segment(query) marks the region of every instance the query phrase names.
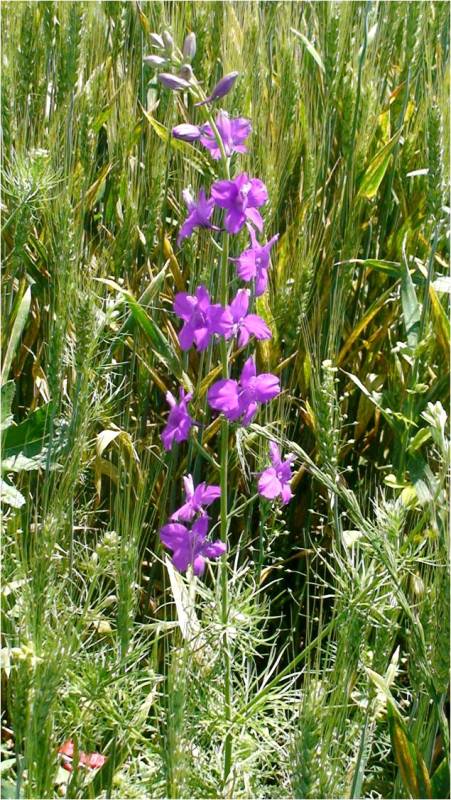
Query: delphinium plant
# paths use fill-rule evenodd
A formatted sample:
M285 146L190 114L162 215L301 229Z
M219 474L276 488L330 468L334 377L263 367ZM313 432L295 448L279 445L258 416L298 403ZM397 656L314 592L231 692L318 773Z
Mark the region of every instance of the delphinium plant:
M278 238L277 234L265 242L258 239L264 235L264 221L260 210L268 201L267 188L262 180L239 170L233 155L247 152L247 142L252 130L251 121L241 117L233 118L217 104L231 91L238 76L237 71L224 75L207 97L194 74L190 63L196 51L195 33L188 34L180 51L169 33L151 34L156 53L144 59L149 66L165 70L158 73L158 81L171 91L184 93L193 100L192 112L205 120L195 124L184 123L173 127L172 136L179 140L201 144L218 164L221 175L209 188L201 188L196 199L188 188L182 193L188 213L176 239L179 246L199 228L209 229L221 254L216 284L216 296L212 297L204 285L198 286L192 293L178 292L174 297L173 312L183 322L178 334L181 351L187 351L194 347L199 353L217 345L223 376L209 387L207 399L210 410L222 414L219 453L219 485L208 485L203 482L195 486L191 474L184 477L185 502L160 530L161 541L172 553L172 563L179 571L198 576L204 574L206 559L224 559L221 571L222 645L224 672L224 700L226 721L230 723L232 716L231 658L227 634L228 612L228 587L227 552L230 517L228 498L228 463L234 425L247 427L258 413L260 407L278 396L281 390L279 379L275 374L258 372L253 347L254 341L271 339L271 331L266 322L252 310L254 299L267 290L271 251ZM292 497L290 485L293 454L283 458L275 442L270 442L270 464L258 477L258 492L262 497L287 503ZM170 451L174 444L188 440L196 423L190 414L189 405L194 396L180 388L179 401L169 392L166 398L170 408L169 416L161 437L165 450ZM208 537L210 518L206 509L220 498L220 539L212 541ZM229 777L232 761L232 739L229 731L224 742L224 782ZM242 230L248 230L249 244L242 252L232 256L234 239ZM238 375L230 367L234 348L246 351L244 363ZM231 297L231 265L235 263L236 277L245 284Z

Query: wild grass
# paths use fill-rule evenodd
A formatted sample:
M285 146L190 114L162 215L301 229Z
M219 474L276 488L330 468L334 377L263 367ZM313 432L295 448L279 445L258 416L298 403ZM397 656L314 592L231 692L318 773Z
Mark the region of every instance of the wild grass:
M449 582L448 493L449 318L448 235L449 138L449 8L446 2L46 2L2 3L2 305L3 789L3 797L329 798L448 797ZM213 564L200 582L173 571L157 533L179 501L182 474L217 483L218 424L209 417L205 390L218 373L216 355L180 352L172 296L201 282L216 287L218 254L206 230L177 250L175 237L185 214L181 189L211 185L216 168L200 148L170 139L172 125L193 119L193 107L159 85L142 58L150 52L149 32L168 29L179 44L190 30L198 37L193 69L206 88L231 69L241 76L224 104L230 113L250 117L254 129L248 155L239 157L242 168L266 182L271 200L265 213L266 234L281 233L270 275L270 291L256 305L273 329L273 339L258 345L259 364L279 373L284 393L234 438L229 458L230 525L228 567L228 619L222 619L219 569ZM164 395L181 384L197 388L195 415L204 425L187 447L165 454L159 440L167 409ZM255 475L266 463L268 438L297 455L293 502L281 511L255 493ZM224 709L221 642L226 633L232 670L231 716ZM77 763L77 751L103 753L108 761L95 774ZM68 738L75 742L74 771L64 771L58 749ZM233 766L225 784L222 776L225 741L232 741Z

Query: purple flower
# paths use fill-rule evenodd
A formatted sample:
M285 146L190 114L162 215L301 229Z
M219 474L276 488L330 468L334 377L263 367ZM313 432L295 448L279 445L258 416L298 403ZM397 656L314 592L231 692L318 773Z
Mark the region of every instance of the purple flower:
M243 280L248 281L255 278L255 292L256 296L260 296L266 290L268 279L267 273L270 263L270 251L279 238L279 234L277 234L268 241L265 245L261 245L256 238L255 232L251 225L248 225L252 246L241 253L241 255L236 259L238 276Z
M207 542L206 537L208 530L209 518L205 515L199 517L194 523L191 530L181 523L171 522L163 526L160 531L160 536L162 543L173 552L172 561L174 565L179 571L184 572L191 564L195 575L202 575L204 571L206 558L217 559L226 552L226 546L222 541Z
M250 134L252 129L250 121L244 118L230 118L226 112L220 111L216 120L216 125L220 135L226 155L231 156L234 152L247 153L247 148L243 143ZM217 160L220 159L222 154L216 137L210 125L207 123L202 126L202 131L201 142L203 146L210 150L212 157Z
M225 338L228 339L235 335L239 335L238 342L239 347L246 346L252 334L257 339L262 340L271 338L271 331L263 319L259 316L255 314L247 314L250 292L246 289L241 289L237 293L230 305L226 307L225 312L221 319L221 324L224 331Z
M208 393L208 402L213 409L223 412L230 421L234 421L242 416L242 424L245 426L249 424L257 412L259 403L266 403L280 393L279 379L271 373L263 373L257 376L254 358L250 357L245 363L239 381L228 379L222 379L213 384Z
M177 139L184 141L192 142L200 138L201 134L201 129L197 126L185 123L175 126L172 130L172 135Z
M205 516L204 508L209 506L215 500L220 497L221 493L220 485L208 485L203 482L194 487L192 475L188 475L183 478L186 502L171 515L171 520L176 521L180 520L189 521L198 513Z
M212 187L212 197L216 205L227 210L225 216L224 224L227 231L234 234L239 232L248 219L262 232L263 227L263 220L257 208L265 204L268 198L267 190L265 185L260 179L249 179L247 173L242 173L233 180L223 180L215 182Z
M221 78L214 88L210 96L203 101L196 103L195 106L201 106L207 103L212 102L221 98L225 96L229 92L238 76L239 72L231 72Z
M188 411L187 405L192 398L192 393L188 393L185 397L185 390L181 388L179 394L179 405L170 391L166 393L166 399L170 407L170 409L167 423L161 435L162 442L165 450L169 451L172 447L173 442L181 442L187 440L191 428L195 423Z
M188 237L193 233L194 228L199 227L218 229L210 221L215 205L213 198L207 199L203 189L200 190L197 203L189 190L185 189L182 194L188 209L188 215L179 232L177 239L178 246L183 239Z
M185 80L169 73L159 73L157 77L158 81L165 87L174 91L178 91L190 88L190 84Z
M269 446L272 465L263 471L260 476L258 483L258 490L261 495L269 499L273 499L280 496L283 504L288 503L293 496L290 485L292 474L292 469L291 465L296 457L293 453L286 456L284 461L282 461L279 448L274 442L270 442Z
M194 297L184 292L177 293L174 299L173 307L175 314L183 320L184 324L179 334L179 340L182 350L187 351L194 344L199 352L207 348L213 335L217 333L225 333L228 328L223 319L226 315L223 307L218 304L211 304L209 293L205 286L201 285L197 288Z

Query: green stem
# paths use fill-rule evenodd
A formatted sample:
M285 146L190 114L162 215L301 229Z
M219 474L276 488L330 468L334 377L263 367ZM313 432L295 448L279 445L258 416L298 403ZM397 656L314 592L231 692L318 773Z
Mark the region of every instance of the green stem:
M225 717L227 729L224 746L224 784L226 784L230 772L232 761L232 736L231 732L232 708L232 694L231 661L227 631L228 619L228 574L227 555L222 558L221 573L221 619L223 631L221 640L224 668L224 703ZM220 528L221 540L227 545L228 531L228 500L227 496L228 486L228 468L229 426L227 418L223 417L221 424L220 464L220 485L221 489L220 510ZM221 259L221 266L219 280L219 302L225 307L228 302L228 286L229 234L225 231ZM230 179L229 161L225 152L223 143L212 114L208 111L208 120L220 148L224 170L224 178ZM226 340L222 337L220 341L220 353L223 379L227 379L229 375L229 361Z

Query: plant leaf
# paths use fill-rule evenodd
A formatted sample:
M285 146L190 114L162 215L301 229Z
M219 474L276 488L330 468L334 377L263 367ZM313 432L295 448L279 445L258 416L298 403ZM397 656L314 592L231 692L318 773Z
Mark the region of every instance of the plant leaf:
M17 347L28 317L31 301L31 287L28 286L20 302L19 306L9 339L2 367L0 381L2 385L6 382Z
M357 196L357 198L361 198L372 199L376 195L387 169L392 152L400 137L401 131L398 131L376 154L368 166L362 179Z
M13 417L11 411L12 404L15 393L15 385L14 381L8 381L0 387L1 412L0 425L0 430L3 431L11 425L13 421Z
M315 48L305 35L300 32L291 26L290 30L301 40L305 47L308 52L314 60L320 69L324 74L325 68L321 57Z
M2 450L3 457L7 459L20 453L29 458L36 456L42 449L49 432L53 405L51 402L42 406L38 409L30 414L23 422L17 425L8 427L4 434Z

